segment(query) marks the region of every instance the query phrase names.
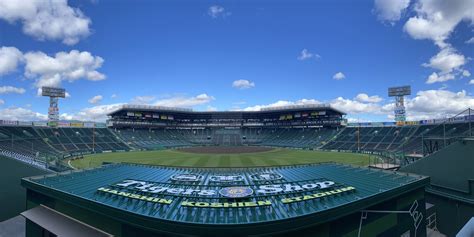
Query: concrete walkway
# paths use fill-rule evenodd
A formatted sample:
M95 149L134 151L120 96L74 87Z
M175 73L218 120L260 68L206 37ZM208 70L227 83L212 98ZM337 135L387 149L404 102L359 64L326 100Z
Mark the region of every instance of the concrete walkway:
M20 215L2 222L0 222L0 237L25 237L25 218Z

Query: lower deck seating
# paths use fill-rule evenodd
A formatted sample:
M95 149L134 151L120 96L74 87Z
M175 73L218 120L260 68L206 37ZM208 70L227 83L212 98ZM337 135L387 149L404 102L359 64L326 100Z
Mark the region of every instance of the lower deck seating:
M55 128L8 126L4 126L0 128L0 149L31 157L42 158L62 157L69 154L79 152L103 151L110 150L127 150L131 149L110 130L106 128Z
M21 126L0 126L0 149L24 156L44 159L62 157L75 153L126 150L133 149L158 149L174 147L211 145L226 146L256 145L301 148L319 148L329 150L362 151L403 151L410 154L426 153L424 141L431 138L435 143L440 137L449 138L467 135L470 128L469 123L451 123L453 124L405 126L368 127L315 128L245 127L239 129L231 128L172 128L150 129L120 129L98 128L56 128Z
M146 149L157 149L170 147L191 146L207 145L228 146L253 145L259 145L303 148L315 148L320 146L337 133L339 129L327 128L294 129L286 128L244 128L240 129L119 129L114 131L129 145L135 148Z
M454 123L452 124L407 126L399 127L347 127L334 138L321 148L329 150L366 151L390 151L388 152L400 151L409 154L422 154L425 144L422 142L431 139L435 139L459 137L468 135L469 131L469 123Z

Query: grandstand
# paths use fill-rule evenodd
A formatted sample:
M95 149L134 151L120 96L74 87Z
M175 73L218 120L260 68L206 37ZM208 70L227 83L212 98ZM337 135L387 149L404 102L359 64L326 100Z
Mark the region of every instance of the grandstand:
M444 147L461 138L468 137L473 135L471 122L474 118L469 109L449 119L428 120L408 122L402 126L394 123L364 123L350 124L345 129L321 148L327 150L369 152L389 152L393 153L397 152L406 155L423 157L442 149Z
M90 123L71 123L61 122L58 127L48 127L46 123L36 122L0 121L0 151L9 156L44 166L61 166L61 159L80 156L85 154L115 151L142 150L155 150L182 147L199 146L263 146L308 149L317 149L330 151L371 153L385 156L397 154L398 159L408 157L423 157L443 148L459 138L472 135L472 131L470 110L450 119L411 121L400 125L392 122L376 123L346 123L345 114L327 105L281 107L255 112L232 111L228 112L196 112L186 109L146 106L127 105L109 114L107 125Z
M347 127L332 140L321 148L329 150L348 151L389 151L393 152L398 151L403 151L408 154L418 154L429 153L423 151L422 140L432 138L442 138L443 136L452 137L457 137L468 136L470 132L469 123L452 123L454 124L434 125L410 125L402 127L398 126L378 127L380 126L363 127L355 126Z
M44 141L50 145L57 151L62 154L81 152L86 151L105 151L128 150L128 147L121 141L107 128L60 128L56 129L44 128L35 129L37 133Z
M61 171L73 168L66 160L82 158L85 154L137 150L158 150L179 148L180 151L158 151L178 154L184 150L205 150L209 147L210 153L204 153L195 156L208 157L211 152L229 150L243 152L243 145L247 150L264 149L272 150L274 146L291 149L274 149L289 151L295 149L322 150L318 153L339 154L335 152L366 153L361 155L370 158L363 164L372 167L386 169L405 169L422 174L423 163L416 162L422 157L428 165L433 162L427 160L433 157L448 157L450 151L458 149L465 161L468 155L463 144L472 144L472 140L464 140L473 135L472 124L474 117L469 110L449 119L413 121L401 123L386 122L380 123L347 123L344 113L325 105L297 106L252 112L196 112L184 109L127 105L109 114L108 125L96 123L60 122L54 128L42 122L0 121L0 156L4 159L13 159L37 168L40 172ZM443 223L439 225L448 233L455 233L467 218L458 218L455 229L446 224L451 210L444 210L438 215ZM432 192L428 196L435 205L444 206L443 202ZM221 161L211 161L219 164L230 164L230 157L227 153ZM166 164L184 163L184 159L168 160ZM429 223L436 229L436 220L429 219ZM205 159L193 161L196 165L211 159ZM143 151L155 160L154 153ZM275 153L270 152L261 157L270 157ZM428 210L430 219L436 211ZM86 157L72 162L80 161L89 162ZM313 156L314 151L301 151ZM467 172L464 179L468 180L472 178ZM429 175L436 179L441 175L437 174ZM273 166L276 161L268 159ZM256 152L249 155L259 157ZM134 158L135 153L122 153L129 154ZM118 154L109 153L115 158ZM96 162L115 162L100 160ZM289 156L288 160L292 160L293 156ZM141 163L128 160L126 162ZM462 191L459 196L464 198ZM294 162L301 163L302 159ZM432 190L432 185L427 190Z
M28 126L23 121L21 125L16 125L9 121L7 126L0 126L0 152L5 156L33 164L39 167L44 168L51 166L54 170L54 166L60 166L62 170L60 159L76 155L94 152L113 151L121 151L131 149L110 130L104 127L100 128L66 127L53 128L42 126L35 126L31 122ZM6 125L7 121L0 121Z
M108 126L113 128L117 135L129 145L137 149L155 149L185 146L229 146L256 145L301 148L316 148L320 146L329 138L335 135L345 123L344 113L335 109L328 105L319 105L280 107L261 111L243 112L239 111L219 112L195 112L191 110L151 106L144 106L127 105L109 114Z

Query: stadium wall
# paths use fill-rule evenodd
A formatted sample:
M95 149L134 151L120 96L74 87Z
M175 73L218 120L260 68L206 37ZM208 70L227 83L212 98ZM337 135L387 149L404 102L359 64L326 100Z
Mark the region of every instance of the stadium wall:
M430 176L431 180L430 184L426 189L426 198L427 202L435 205L438 229L449 236L455 236L464 225L474 214L474 174L473 170L474 164L474 139L470 138L466 138L448 146L444 149L407 166L401 168L400 171L413 173Z
M48 172L44 170L36 168L32 166L19 161L13 159L0 156L0 165L1 169L0 176L0 184L2 188L0 190L0 222L11 218L18 215L21 212L25 210L25 205L26 201L25 194L25 190L20 184L21 178L25 177L32 176L47 174Z

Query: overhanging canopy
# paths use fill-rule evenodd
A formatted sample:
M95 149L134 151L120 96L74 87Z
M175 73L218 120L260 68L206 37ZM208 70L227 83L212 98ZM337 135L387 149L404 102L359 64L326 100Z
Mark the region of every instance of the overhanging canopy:
M109 237L113 235L111 235L79 221L54 210L42 205L31 209L30 209L21 213L22 216L52 233L58 236L83 237L83 236L94 237Z

